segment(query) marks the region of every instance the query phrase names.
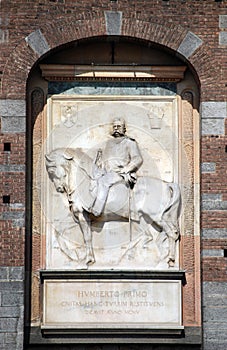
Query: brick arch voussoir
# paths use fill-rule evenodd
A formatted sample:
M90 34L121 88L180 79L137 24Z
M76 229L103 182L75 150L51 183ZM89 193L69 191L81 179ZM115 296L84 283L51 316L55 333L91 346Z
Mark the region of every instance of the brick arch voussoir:
M196 74L203 91L203 95L206 95L208 89L215 85L215 77L220 75L220 71L219 66L215 60L208 45L203 43L189 58L182 56L178 53L178 49L183 40L188 32L188 30L180 25L176 26L171 23L162 22L161 20L157 21L149 22L141 20L133 20L130 18L125 18L122 22L122 33L123 35L149 41L163 46L176 52L177 52L178 57L182 57L182 60L187 61Z
M201 45L190 58L189 61L192 66L195 70L199 79L200 83L201 91L201 101L206 101L209 94L209 100L218 100L223 97L219 96L218 84L222 85L223 83L221 80L217 81L217 77L222 77L220 65L215 57L211 53L209 46L205 45Z
M46 39L50 48L50 50L73 41L106 34L105 20L104 15L94 18L90 15L84 16L80 14L80 18L63 19L65 20L54 21L39 28ZM20 41L9 57L3 71L0 98L23 99L26 97L26 84L29 73L32 67L40 58L27 44L24 37L24 39Z
M38 57L28 46L25 40L22 40L12 52L7 61L4 67L3 72L2 79L1 90L0 94L1 98L18 99L24 99L26 91L26 84L29 73L34 63L37 61Z
M62 18L57 21L48 22L39 28L46 39L50 48L50 50L74 41L93 37L106 35L106 26L104 12L96 11L92 13L84 13L80 14L76 17ZM185 28L171 24L144 21L142 20L122 17L121 35L149 41L162 45L176 52L188 32ZM26 81L30 70L39 58L23 39L18 45L9 58L3 73L2 86L2 90L5 98L25 98L26 94ZM205 83L211 86L214 82L212 78L210 82L206 79L212 75L207 73L217 69L213 59L206 45L202 44L190 58L182 58L188 61L196 72L201 83L205 85Z
M141 39L150 41L161 45L166 46L173 50L177 50L181 42L187 33L186 29L180 26L176 26L171 23L167 25L163 23L151 22L140 20L133 20L129 18L125 18L122 22L122 34L126 36L137 37Z
M106 31L105 20L104 15L93 18L89 18L88 16L84 18L76 18L74 17L70 18L62 19L56 22L49 23L40 28L43 34L47 38L50 48L52 49L64 44L83 39L91 37L100 36L106 35Z

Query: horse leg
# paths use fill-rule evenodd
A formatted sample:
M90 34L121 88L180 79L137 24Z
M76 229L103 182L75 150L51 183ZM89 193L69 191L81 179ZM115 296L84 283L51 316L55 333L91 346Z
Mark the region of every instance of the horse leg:
M151 241L153 240L153 236L150 230L149 225L145 220L143 215L141 215L140 218L140 227L142 228L144 236L143 248L146 248Z
M179 236L179 233L174 226L169 223L165 222L163 222L163 230L166 234L168 238L169 244L168 259L167 263L168 262L169 267L174 267L175 265L176 244L176 242Z
M169 267L174 267L175 263L175 259L176 247L176 242L174 238L169 236L168 239L169 237L169 250L168 263Z
M78 214L78 217L80 228L82 232L86 249L86 264L89 265L94 263L95 261L95 259L92 245L92 241L91 224L89 214L84 210Z

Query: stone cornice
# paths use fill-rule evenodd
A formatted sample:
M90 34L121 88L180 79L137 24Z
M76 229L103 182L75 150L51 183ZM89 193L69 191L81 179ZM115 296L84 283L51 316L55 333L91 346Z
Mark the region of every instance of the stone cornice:
M87 65L68 65L46 64L41 64L40 68L42 72L42 76L49 81L129 81L174 82L180 82L184 77L184 73L186 69L186 66L148 66L126 65L111 66L107 65L103 66Z

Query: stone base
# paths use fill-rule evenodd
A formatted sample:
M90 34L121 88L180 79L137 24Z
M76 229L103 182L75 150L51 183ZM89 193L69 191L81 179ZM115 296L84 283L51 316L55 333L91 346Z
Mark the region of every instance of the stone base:
M90 272L72 271L41 271L41 277L43 288L43 318L41 328L43 335L78 334L96 334L100 336L102 334L115 335L132 334L157 335L164 334L180 336L184 328L182 324L182 295L181 291L184 280L184 272L180 271L165 271L159 272L137 271L136 273L131 271L94 271Z

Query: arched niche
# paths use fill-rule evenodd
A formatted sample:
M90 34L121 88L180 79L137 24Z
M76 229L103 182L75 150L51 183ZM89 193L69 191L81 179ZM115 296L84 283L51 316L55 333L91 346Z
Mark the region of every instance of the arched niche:
M180 318L180 325L173 335L180 336L183 342L189 343L200 334L200 264L199 251L200 247L199 216L199 115L198 111L200 91L197 76L188 63L182 60L179 54L161 45L132 38L112 36L92 38L69 43L52 50L37 62L30 73L27 85L28 110L29 116L27 125L28 163L30 167L27 178L28 188L27 215L30 234L27 244L27 263L30 268L30 278L27 282L30 292L30 306L27 305L27 324L30 328L30 343L43 343L42 333L54 338L57 327L50 327L44 315L47 299L43 299L46 291L43 287L45 281L69 278L71 273L76 270L76 276L84 273L73 254L73 244L71 231L67 242L59 233L59 226L55 228L53 211L47 206L53 206L57 201L63 205L48 178L45 167L44 156L52 148L63 147L64 141L58 143L57 139L64 138L64 126L70 138L73 133L79 118L83 119L83 115L75 116L74 106L78 107L78 103L82 104L82 109L86 107L86 102L91 104L88 115L93 111L97 117L99 108L111 109L113 104L118 106L108 116L107 125L114 113L119 113L122 104L129 130L143 145L144 159L154 165L155 171L152 175L159 176L162 180L177 182L180 187L182 198L182 212L179 220L180 230L180 238L176 243L176 264L172 269L166 264L146 264L141 264L139 269L148 272L160 273L159 278L167 279L173 272L181 279L185 276L187 283L183 288L178 311L182 308L183 314ZM95 269L88 267L88 271L100 270L105 275L111 269L121 270L133 277L137 262L130 269L126 263L119 267L104 263L100 255L100 262ZM130 120L133 110L137 110L141 118L146 114L142 134L140 128L141 121ZM81 125L80 135L74 134L73 139L66 147L74 148L84 129ZM162 140L160 145L155 148L155 155L152 159L152 144L149 137L156 142ZM62 330L66 324L61 324L58 336L61 342ZM53 125L57 126L60 122L61 127L55 135ZM149 164L143 171L142 176L149 174ZM70 117L70 125L66 126L67 109ZM172 150L167 150L166 144L171 144ZM151 116L147 115L143 110L150 110ZM99 124L104 125L104 120L97 119ZM150 326L150 334L156 334ZM161 132L164 124L169 126ZM162 167L163 158L167 166ZM71 342L64 336L64 342ZM87 126L92 127L90 119ZM146 130L146 138L142 136ZM87 140L85 136L81 144ZM103 132L108 130L103 126ZM51 134L52 140L48 145ZM150 135L147 129L152 130ZM158 156L163 152L163 157Z

